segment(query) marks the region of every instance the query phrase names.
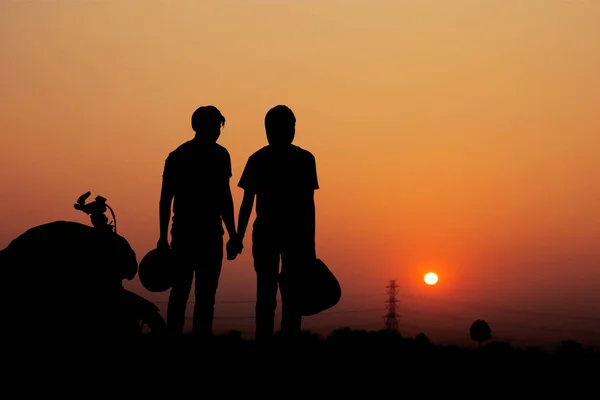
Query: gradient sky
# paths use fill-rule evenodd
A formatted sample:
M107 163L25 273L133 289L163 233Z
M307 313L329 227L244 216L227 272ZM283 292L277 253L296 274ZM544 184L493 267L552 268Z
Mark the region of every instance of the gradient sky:
M288 104L297 115L297 144L314 152L321 186L317 196L317 253L332 269L344 287L344 298L331 314L308 318L305 327L328 330L342 323L372 329L382 326L387 280L397 279L403 333L425 332L435 339L464 338L474 318L485 318L500 337L516 340L541 334L576 337L576 330L600 330L600 322L577 317L600 318L600 141L600 2L556 0L433 0L111 1L56 1L4 1L0 3L0 115L2 156L0 160L0 249L31 226L62 219L89 223L85 215L73 210L73 202L85 191L103 195L116 211L119 233L127 237L140 258L155 245L158 235L158 203L163 160L172 149L192 137L190 114L200 105L215 104L228 119L220 141L230 152L233 164L232 187L237 210L243 193L236 186L248 156L266 143L262 121L267 110L277 104ZM246 303L218 304L216 327L252 332L254 284L250 245L246 239L246 250L235 262L225 262L217 301L251 301ZM147 293L136 280L126 286L160 303L167 295ZM441 276L438 286L426 287L422 276L431 269ZM548 316L536 321L526 310L542 311L574 317Z

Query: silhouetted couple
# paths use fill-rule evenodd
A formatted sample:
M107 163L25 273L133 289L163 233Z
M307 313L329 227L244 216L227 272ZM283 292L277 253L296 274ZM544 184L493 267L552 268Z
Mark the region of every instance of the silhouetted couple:
M230 156L227 150L217 143L226 120L215 106L202 106L193 113L191 123L196 136L170 153L165 162L160 203L160 231L159 248L168 248L168 230L173 202L173 219L171 231L171 248L174 256L172 285L167 312L167 327L172 334L182 334L184 325L186 307L195 274L195 303L193 317L193 333L202 336L211 336L215 298L223 261L223 223L228 233L227 258L232 261L243 249L243 241L256 197L256 216L252 233L252 251L257 279L256 322L256 340L269 340L273 335L278 283L294 280L294 272L315 258L315 215L314 192L318 187L315 158L310 152L292 144L295 134L296 117L287 106L279 105L266 112L265 127L268 144L250 156L238 184L245 192L239 213L237 232L235 226L233 201L230 186L232 172ZM281 334L293 336L300 332L302 319L294 300L281 285L282 307Z

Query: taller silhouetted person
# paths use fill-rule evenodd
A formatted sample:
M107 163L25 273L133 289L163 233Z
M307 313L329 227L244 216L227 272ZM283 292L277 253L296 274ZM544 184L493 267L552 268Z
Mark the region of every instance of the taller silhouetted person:
M283 105L278 105L267 112L265 119L265 126L268 145L260 149L249 157L238 186L245 190L238 220L238 236L243 241L256 196L256 218L253 226L252 239L252 250L257 278L256 323L256 340L270 339L273 335L278 282L282 298L282 310L281 333L288 337L300 333L302 318L295 305L294 299L286 289L289 285L282 285L283 280L293 281L295 273L307 263L315 259L315 212L314 191L319 188L317 176L315 158L310 152L292 144L295 134L296 118L291 109Z
M232 175L230 155L224 147L216 143L226 120L215 106L202 106L192 114L191 124L196 136L191 140L186 142L170 153L165 162L160 201L160 237L157 245L159 249L168 249L168 230L173 204L173 218L171 232L171 248L173 252L172 281L167 313L167 329L172 334L183 334L186 307L195 274L195 303L193 315L193 333L206 337L212 334L215 297L222 267L224 224L227 230L232 247L236 248L240 242L235 229L233 200L230 188L230 179Z

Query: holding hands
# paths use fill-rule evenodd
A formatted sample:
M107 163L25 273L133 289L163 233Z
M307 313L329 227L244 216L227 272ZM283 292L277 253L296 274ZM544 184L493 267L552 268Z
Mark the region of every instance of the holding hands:
M243 247L242 240L237 233L230 236L230 238L226 245L227 260L234 260L237 256L237 255L242 253Z

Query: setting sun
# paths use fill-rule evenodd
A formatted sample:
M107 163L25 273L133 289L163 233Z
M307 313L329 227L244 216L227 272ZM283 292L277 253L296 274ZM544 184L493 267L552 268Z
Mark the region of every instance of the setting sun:
M435 273L429 272L431 273L427 273L424 277L424 280L427 285L435 285L438 281L438 277Z

